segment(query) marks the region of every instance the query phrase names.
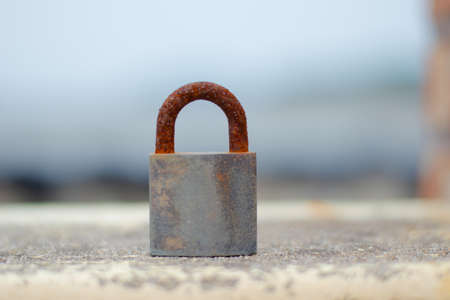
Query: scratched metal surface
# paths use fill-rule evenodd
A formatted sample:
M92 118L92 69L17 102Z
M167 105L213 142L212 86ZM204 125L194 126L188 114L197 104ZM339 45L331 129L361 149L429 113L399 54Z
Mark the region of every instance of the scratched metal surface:
M150 221L150 246L152 255L187 256L219 256L248 255L256 253L256 153L191 153L155 154L150 156L150 202L151 206Z

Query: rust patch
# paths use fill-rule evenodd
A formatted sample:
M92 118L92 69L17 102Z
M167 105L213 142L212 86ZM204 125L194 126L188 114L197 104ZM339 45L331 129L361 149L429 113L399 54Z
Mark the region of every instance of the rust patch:
M167 237L165 240L165 245L167 249L172 250L178 250L183 248L183 242L180 237Z
M219 85L208 82L195 82L183 86L172 93L164 102L159 111L157 123L155 154L174 153L174 136L175 122L178 114L184 106L193 101L201 99L211 101L220 107L227 116L229 129L229 152L248 152L248 140L246 118L244 110L237 98L227 89Z
M169 197L167 194L167 192L163 191L158 198L160 207L168 207L170 206L169 203L170 198Z
M228 176L226 176L220 171L219 170L216 174L217 179L219 182L223 182L228 179Z

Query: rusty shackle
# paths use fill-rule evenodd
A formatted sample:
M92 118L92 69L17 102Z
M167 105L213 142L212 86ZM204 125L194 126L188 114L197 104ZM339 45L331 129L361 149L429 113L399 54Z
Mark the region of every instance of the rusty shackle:
M209 82L194 82L181 87L168 96L160 108L157 121L155 154L174 153L174 138L175 122L178 114L182 108L191 102L201 99L211 101L220 107L227 117L229 130L229 152L248 152L248 140L246 118L244 110L237 98L227 89L219 85Z

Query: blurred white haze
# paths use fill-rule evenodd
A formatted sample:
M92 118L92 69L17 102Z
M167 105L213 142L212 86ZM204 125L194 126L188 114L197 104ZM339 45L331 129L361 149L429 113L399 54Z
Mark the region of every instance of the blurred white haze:
M117 172L133 180L145 180L148 168L148 154L154 151L156 117L161 104L172 91L184 84L195 81L212 81L229 88L239 99L247 112L250 148L258 154L258 169L260 176L299 176L319 178L338 178L370 173L380 173L408 179L414 177L421 148L421 89L425 64L432 39L427 0L260 1L180 1L50 0L46 1L0 0L0 178L21 173L33 174L55 182L77 180L105 171ZM226 118L219 108L208 102L198 101L189 105L180 113L176 127L176 151L228 151Z

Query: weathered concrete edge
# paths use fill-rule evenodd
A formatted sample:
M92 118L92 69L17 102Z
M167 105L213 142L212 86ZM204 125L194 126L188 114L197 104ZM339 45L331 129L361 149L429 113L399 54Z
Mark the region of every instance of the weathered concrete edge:
M379 220L407 220L412 221L425 220L450 223L450 202L444 202L432 203L418 200L374 201L361 202L351 201L313 201L289 199L270 202L264 201L258 203L258 221L328 220L358 221ZM140 226L144 223L148 223L148 203L134 203L124 204L120 203L96 204L57 204L53 203L41 205L30 205L16 204L0 205L0 224L13 225L24 225L53 224L62 225L66 224L112 226L124 228L129 227Z
M256 269L246 271L229 269L221 267L202 267L186 270L181 266L148 266L144 265L134 266L127 263L76 265L65 265L58 269L43 270L38 267L18 265L0 265L0 299L44 299L48 298L73 299L151 299L228 299L274 299L291 297L301 299L450 299L450 263L392 264L379 274L377 265L363 264L346 267L323 265L315 268L303 269L293 266L278 269L268 272Z

